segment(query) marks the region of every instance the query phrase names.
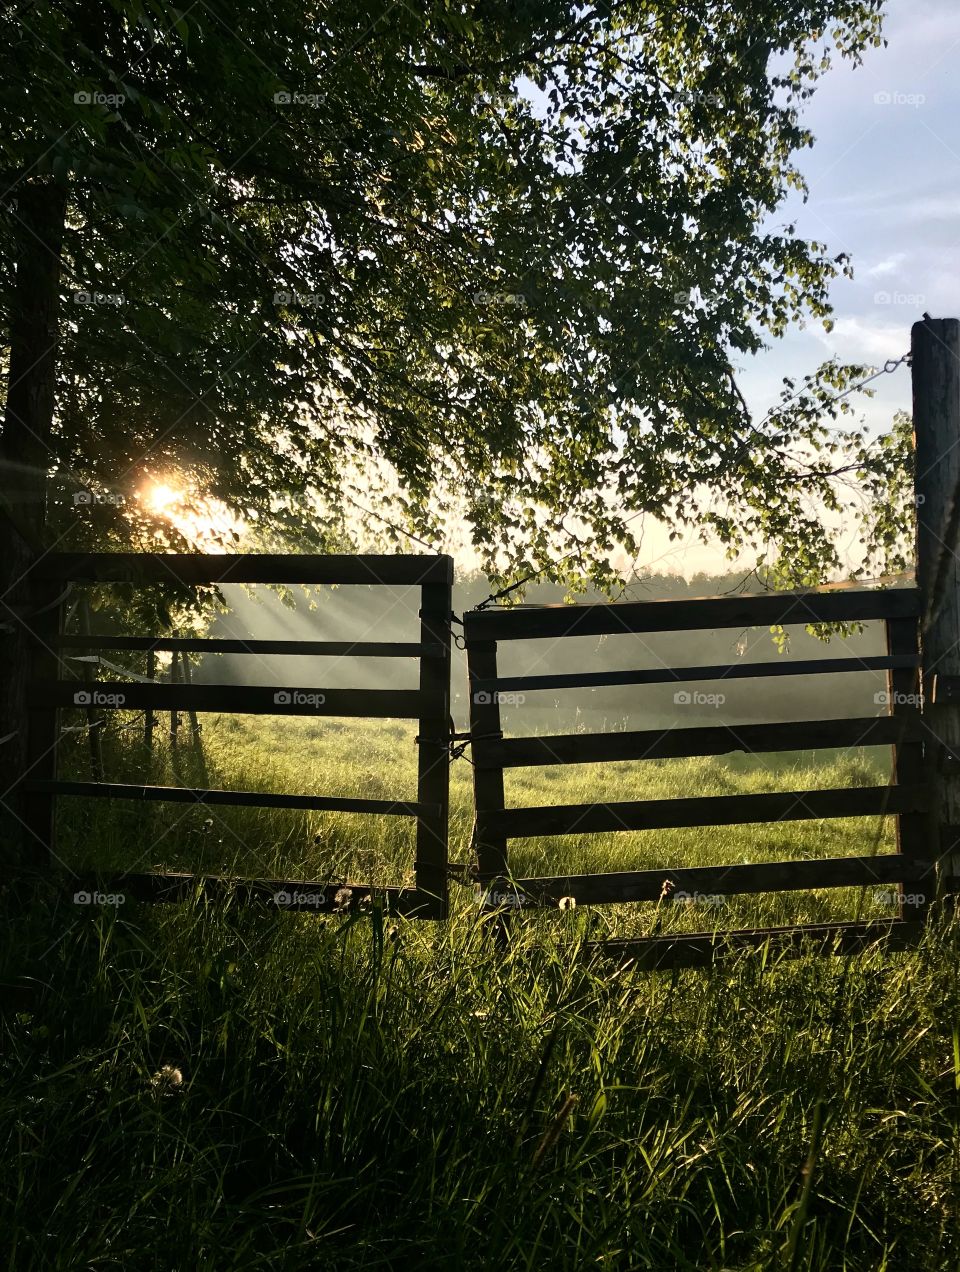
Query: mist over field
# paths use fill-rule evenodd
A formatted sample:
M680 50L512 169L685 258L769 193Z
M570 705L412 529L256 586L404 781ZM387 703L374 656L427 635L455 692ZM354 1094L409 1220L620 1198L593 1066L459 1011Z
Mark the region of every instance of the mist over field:
M865 672L824 676L798 675L756 680L688 681L666 684L530 691L520 705L508 700L500 706L504 729L509 734L651 728L704 724L738 724L887 714L886 704L875 699L886 691L885 672ZM769 662L774 664L885 654L883 623L866 623L862 632L821 640L799 625L787 627L788 645L781 651L766 628L499 642L498 654L501 676L591 671L716 666ZM293 609L268 588L227 586L222 591L231 611L215 620L209 635L242 639L418 641L419 589L381 586L315 589L309 598L295 588L288 596ZM247 654L206 655L193 673L196 683L273 684L299 688L417 688L416 660ZM716 578L656 576L621 599L635 601L732 594L742 586L741 574ZM469 725L466 660L462 649L453 649L452 704L458 731ZM459 616L483 601L490 591L484 579L468 579L454 585L454 610ZM539 585L528 592L528 604L559 604L565 599L562 587ZM690 702L675 703L676 693L687 691ZM609 599L591 593L577 600Z

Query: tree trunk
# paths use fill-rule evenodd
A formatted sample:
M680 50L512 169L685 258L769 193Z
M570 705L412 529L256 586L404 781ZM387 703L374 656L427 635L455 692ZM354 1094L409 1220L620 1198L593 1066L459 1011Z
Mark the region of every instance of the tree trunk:
M55 399L57 340L59 333L60 260L68 188L63 183L50 182L18 186L16 208L18 232L16 276L10 326L10 358L7 399L0 443L0 485L9 513L28 539L41 540L45 516L46 473L54 461L51 436Z
M46 474L54 459L51 442L55 397L61 253L67 194L64 182L21 183L16 192L16 275L9 330L10 356L6 407L0 439L0 846L0 856L6 865L23 858L14 851L18 843L32 850L33 835L24 836L23 801L14 787L26 767L27 722L26 695L32 652L29 636L30 612L50 602L49 591L30 586L23 576L42 547L45 516Z

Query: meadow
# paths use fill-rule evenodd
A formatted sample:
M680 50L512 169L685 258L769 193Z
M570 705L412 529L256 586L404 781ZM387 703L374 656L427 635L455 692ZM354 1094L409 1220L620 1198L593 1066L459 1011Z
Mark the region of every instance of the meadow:
M317 1268L936 1269L960 1267L960 936L943 914L915 952L779 961L766 950L709 969L645 974L615 966L583 950L602 934L891 915L887 889L836 889L700 905L600 907L522 917L505 949L496 944L472 888L455 886L448 924L405 922L380 913L326 917L270 913L197 897L179 905L78 912L63 885L4 891L3 985L19 989L3 996L0 1223L9 1268ZM60 855L65 867L161 868L395 884L411 878L413 828L403 819L61 800ZM413 794L413 727L230 717L206 724L201 758L183 730L176 754L158 734L151 775L164 781L390 798ZM522 841L513 846L517 875L892 851L891 822L856 820ZM883 783L889 754L862 751L520 771L508 783L508 803L544 803ZM469 763L453 764L452 860L468 858L471 820ZM109 779L134 780L146 761L133 731L105 742ZM64 769L87 777L83 734L67 743Z

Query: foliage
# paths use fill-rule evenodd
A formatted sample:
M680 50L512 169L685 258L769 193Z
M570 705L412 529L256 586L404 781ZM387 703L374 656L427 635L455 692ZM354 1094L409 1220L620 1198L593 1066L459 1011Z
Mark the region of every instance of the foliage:
M834 542L811 507L831 500L836 467L875 470L868 446L856 432L834 456L825 426L850 407L826 401L866 368L825 364L769 418L752 421L737 387L735 363L805 318L829 324L828 285L850 262L770 222L788 191L804 187L793 156L813 142L798 113L834 55L855 60L879 41L881 0L704 0L694 14L672 0L632 0L590 8L543 0L459 8L442 2L384 7L354 0L310 8L284 0L263 11L221 0L179 9L163 0L68 0L7 7L0 19L4 261L15 260L23 185L67 186L63 314L51 461L67 488L124 494L127 502L85 513L78 537L94 543L178 544L168 525L133 500L145 475L181 475L200 496L219 499L266 544L285 538L327 548L366 507L433 542L452 503L462 499L487 571L502 577L550 563L553 575L605 579L614 543L636 552L636 519L646 513L779 554L793 582L819 577L838 562ZM13 323L11 264L3 273L4 321Z

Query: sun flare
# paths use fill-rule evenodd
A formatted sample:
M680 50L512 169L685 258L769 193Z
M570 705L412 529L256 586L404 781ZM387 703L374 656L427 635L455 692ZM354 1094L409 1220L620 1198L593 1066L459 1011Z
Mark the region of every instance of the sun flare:
M180 503L183 498L183 493L167 484L163 483L156 483L147 488L144 492L143 497L148 507L154 512L159 514L165 512L174 505Z
M239 539L240 524L220 500L202 496L187 484L183 486L175 485L169 481L151 480L140 489L139 497L145 509L154 516L161 518L191 544L193 549L212 552L223 551Z

